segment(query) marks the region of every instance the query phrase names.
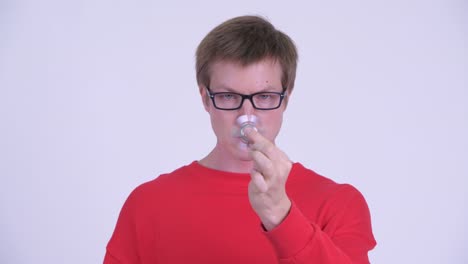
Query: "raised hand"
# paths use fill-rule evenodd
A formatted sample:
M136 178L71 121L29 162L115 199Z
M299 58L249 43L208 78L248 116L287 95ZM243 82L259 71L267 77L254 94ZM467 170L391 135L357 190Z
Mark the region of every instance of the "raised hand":
M251 179L248 190L249 198L252 207L262 222L266 230L271 230L281 223L288 213L291 207L291 202L287 195L285 187L287 179L292 167L292 163L283 151L282 151L274 144L255 130L247 128L246 135L249 141L249 147L251 156L254 162L254 168L251 173Z

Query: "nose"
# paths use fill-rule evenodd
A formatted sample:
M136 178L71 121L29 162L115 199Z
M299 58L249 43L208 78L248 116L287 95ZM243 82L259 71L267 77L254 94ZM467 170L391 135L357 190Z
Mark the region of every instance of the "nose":
M251 100L250 100L246 98L243 103L243 104L239 110L241 115L250 115L254 113L255 109L252 104Z

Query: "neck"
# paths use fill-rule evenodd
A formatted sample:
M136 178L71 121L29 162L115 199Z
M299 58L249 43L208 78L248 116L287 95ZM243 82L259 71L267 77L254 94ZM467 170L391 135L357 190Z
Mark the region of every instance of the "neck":
M200 164L206 167L217 170L229 172L240 173L250 173L252 170L254 165L252 160L246 158L242 159L238 157L234 157L231 153L229 153L222 148L218 143L215 148L205 157L199 161Z

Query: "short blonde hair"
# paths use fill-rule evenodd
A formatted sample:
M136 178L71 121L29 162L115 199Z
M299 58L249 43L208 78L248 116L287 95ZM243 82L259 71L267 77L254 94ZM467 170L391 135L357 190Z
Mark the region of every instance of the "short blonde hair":
M280 63L282 70L281 80L284 89L292 91L294 85L297 67L298 55L296 47L290 37L278 30L269 22L263 18L258 16L240 16L228 20L217 26L206 35L199 45L196 51L196 76L198 84L207 87L210 85L210 66L217 61L232 61L240 64L244 66L266 59L272 59Z

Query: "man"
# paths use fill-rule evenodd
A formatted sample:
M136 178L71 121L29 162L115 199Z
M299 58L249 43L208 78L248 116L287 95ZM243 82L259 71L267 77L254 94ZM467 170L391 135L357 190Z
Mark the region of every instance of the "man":
M228 20L211 31L201 42L196 53L196 74L202 102L211 119L212 126L217 138L216 146L206 157L146 183L135 189L124 204L112 237L108 244L104 263L337 263L369 263L367 254L376 244L372 233L369 210L363 197L352 185L338 184L307 169L299 163L292 162L274 143L281 126L283 114L286 108L294 86L297 60L297 51L289 37L274 28L270 23L259 17L244 16Z

